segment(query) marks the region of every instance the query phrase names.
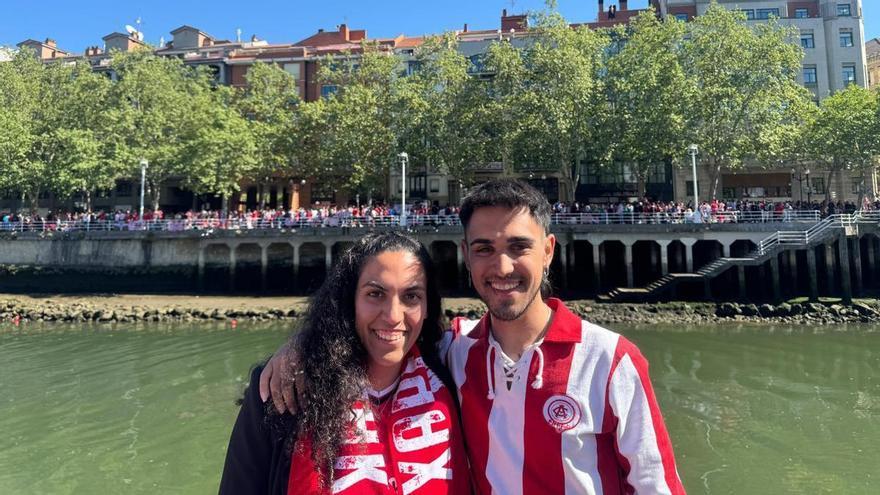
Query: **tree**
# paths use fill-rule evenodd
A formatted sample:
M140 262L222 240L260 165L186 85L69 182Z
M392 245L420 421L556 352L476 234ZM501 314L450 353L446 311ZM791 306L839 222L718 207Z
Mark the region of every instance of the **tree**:
M354 57L349 54L341 61L326 58L320 67L319 80L324 84L338 88L336 93L329 96L323 104L323 114L326 124L322 143L325 151L322 155L322 166L314 171L316 177L338 181L339 187L366 187L385 191L388 198L391 166L396 162L397 139L394 130L394 94L399 76L399 60L389 53L372 44L364 44L360 56Z
M832 180L836 173L844 169L857 172L860 179L859 196L859 205L866 192L865 177L874 176L876 164L876 158L880 151L880 123L877 118L880 113L880 98L875 92L853 84L823 100L815 119L807 131L812 155L827 166L826 200L830 200ZM876 197L878 191L874 190L872 180L871 195Z
M27 201L32 211L36 210L38 194L49 186L46 161L47 145L47 112L52 112L53 106L51 102L43 100L42 95L46 93L45 67L34 55L31 50L23 49L16 53L11 61L0 64L0 119L4 128L0 133L3 138L0 148L0 188L8 192L14 192L20 195L23 207Z
M796 77L801 67L803 52L793 41L797 39L797 33L773 20L752 26L746 25L744 13L727 10L713 1L708 10L688 24L687 35L682 43L682 65L691 87L687 93L686 128L689 132L689 140L699 145L702 161L708 166L711 180L710 197L716 197L722 167L735 168L762 154L762 143L779 142L774 136L785 128L783 124L800 120L792 111L803 107L802 102L809 99L808 91L798 83Z
M107 136L108 143L113 149L116 160L127 168L128 176L139 176L139 160L146 159L150 163L145 176L154 211L159 209L161 188L172 176L186 175L187 165L184 160L192 157L186 138L192 135L187 127L189 118L193 115L192 106L198 102L197 93L206 85L211 84L209 72L186 67L178 58L156 56L147 49L114 54L110 67L118 75L118 81L113 85L112 98L112 108L107 115L113 132Z
M665 22L659 20L653 10L649 9L632 20L629 25L616 28L612 34L619 49L606 63L605 83L610 107L604 127L610 135L606 137L615 161L627 162L637 179L639 197L645 197L648 177L653 167L666 162L680 153L687 146L685 127L685 103L689 98L689 89L680 60L680 48L684 33L684 24L673 20Z
M257 170L259 151L252 125L239 112L235 105L235 90L229 87L204 88L194 95L193 112L188 120L190 132L186 140L185 162L190 166L183 177L183 184L197 194L215 194L223 197L223 212L227 211L229 198L240 189L240 185L243 179L251 177Z
M609 40L605 33L592 30L585 26L571 28L558 13L551 11L538 15L538 26L532 36L517 47L507 40L494 43L489 49L486 65L494 74L491 91L495 115L501 115L498 126L503 152L520 167L547 169L558 171L564 183L563 197L573 198L580 174L579 163L584 160L601 161L606 154L606 148L601 140L600 124L607 107L600 75L603 55Z
M46 147L52 151L47 162L51 188L57 197L68 198L76 194L81 195L87 211L91 211L91 191L98 189L110 189L119 176L120 170L101 137L109 132L106 116L106 106L110 96L111 83L108 78L94 72L88 63L80 62L75 65L54 64L46 68L48 94L44 96L51 104L54 111L49 119Z
M416 53L415 71L408 77L399 79L395 102L395 132L399 146L415 160L430 163L435 170L441 171L462 182L469 182L475 164L489 161L490 136L484 130L486 120L485 82L473 77L468 73L469 61L457 50L457 41L454 33L427 39Z
M297 82L292 75L277 65L257 62L248 71L246 77L247 85L237 103L240 113L249 120L256 149L257 170L252 171L256 176L264 178L281 173L292 174L295 167L297 154L294 146L295 126L295 110L300 101ZM261 194L260 201L262 206L266 196Z

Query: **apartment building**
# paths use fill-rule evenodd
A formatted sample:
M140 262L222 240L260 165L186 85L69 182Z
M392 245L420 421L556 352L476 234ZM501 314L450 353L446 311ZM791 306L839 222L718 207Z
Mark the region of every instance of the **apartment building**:
M867 87L867 78L862 11L862 0L718 0L719 4L727 8L743 12L750 23L764 22L774 17L782 24L796 27L799 32L799 42L805 53L800 81L812 91L817 102L852 83ZM703 14L709 7L711 0L660 0L660 11L663 16L674 16L684 20Z
M798 31L800 45L804 52L803 66L798 80L812 92L816 103L851 84L867 87L869 80L861 0L718 0L719 4L729 9L744 12L748 23L761 23L775 17L782 25L794 26ZM864 185L877 183L875 178L852 177L849 173L839 173L826 185L827 174L819 165L810 167L798 164L787 167L773 167L766 171L760 163L742 169L722 171L718 192L721 199L745 199L775 201L825 200L826 192L835 201L855 201L861 193L867 192ZM711 0L660 0L660 14L686 20L703 14L709 7ZM674 181L675 199L685 201L692 199L693 179L689 170L676 169ZM709 172L703 168L698 168L698 191L702 191L701 200L708 200L707 192L711 190Z
M875 38L868 41L865 45L866 56L868 76L868 87L872 89L880 87L880 38Z

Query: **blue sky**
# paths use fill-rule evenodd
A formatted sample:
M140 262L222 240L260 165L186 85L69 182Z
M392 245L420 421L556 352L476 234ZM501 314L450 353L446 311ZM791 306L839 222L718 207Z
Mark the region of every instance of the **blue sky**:
M142 29L148 42L157 44L161 35L170 40L170 31L184 24L195 26L218 38L235 39L236 28L241 28L243 38L254 34L271 42L295 42L313 33L319 28L332 29L344 21L353 29L367 29L369 37L385 37L400 34L417 35L459 29L467 22L472 29L493 29L498 27L502 8L517 12L543 7L543 0L327 0L305 2L296 0L240 1L214 0L209 2L152 0L130 0L42 1L4 0L0 5L0 45L12 45L29 38L41 40L50 37L56 39L60 48L80 54L86 46L101 45L103 36L115 31L123 31L126 24L133 24L139 16L142 20ZM595 20L597 0L558 0L560 10L572 23ZM866 39L880 37L880 0L863 0ZM649 0L630 0L630 8L643 8Z

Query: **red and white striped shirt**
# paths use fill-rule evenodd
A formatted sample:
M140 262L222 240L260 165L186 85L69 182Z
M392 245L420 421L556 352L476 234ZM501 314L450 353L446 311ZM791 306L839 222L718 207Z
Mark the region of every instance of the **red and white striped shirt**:
M677 472L671 443L648 376L648 364L635 345L620 335L582 320L567 309L559 299L546 301L556 314L542 342L527 349L514 368L509 390L500 347L490 336L488 315L479 321L458 319L453 322L453 339L448 352L449 366L457 386L461 404L461 416L476 489L480 494L616 494L620 493L685 494Z

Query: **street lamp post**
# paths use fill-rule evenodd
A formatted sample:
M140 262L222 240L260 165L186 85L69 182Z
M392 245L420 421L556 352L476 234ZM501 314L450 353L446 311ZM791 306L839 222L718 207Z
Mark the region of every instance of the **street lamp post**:
M696 164L696 156L698 152L698 146L695 144L691 144L687 148L692 160L693 187L694 205L694 210L696 213L699 209L698 194L698 184Z
M143 220L144 212L144 206L145 184L146 170L148 167L148 160L143 157L140 161L141 173L140 196L139 216L140 220Z
M405 152L401 152L398 156L400 161L402 170L401 175L402 176L401 189L402 194L401 199L401 212L400 223L401 227L406 227L406 214L407 216L406 207L406 168L408 160L408 154Z
M806 168L805 173L807 184L807 195L808 205L812 205L811 199L812 187L810 180L810 170Z

